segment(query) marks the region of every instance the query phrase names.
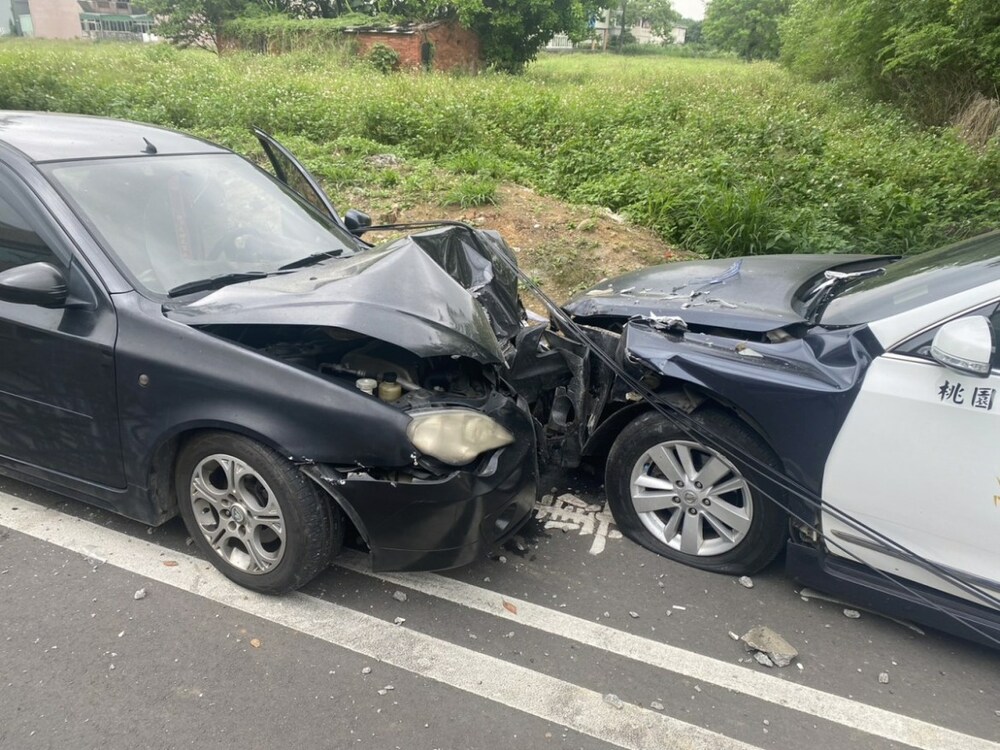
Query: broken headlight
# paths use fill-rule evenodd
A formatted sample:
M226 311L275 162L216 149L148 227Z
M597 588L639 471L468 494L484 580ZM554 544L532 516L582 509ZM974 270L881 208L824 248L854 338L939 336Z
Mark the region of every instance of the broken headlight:
M423 453L451 465L463 465L470 462L483 452L511 444L515 439L510 432L487 415L467 409L454 408L429 410L412 414L412 420L407 428L407 434L412 444Z

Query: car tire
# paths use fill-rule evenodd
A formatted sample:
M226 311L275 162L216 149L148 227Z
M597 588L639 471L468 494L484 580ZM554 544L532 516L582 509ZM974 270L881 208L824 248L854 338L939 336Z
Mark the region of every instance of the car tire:
M755 573L772 561L784 545L787 535L787 515L773 500L753 491L741 472L739 460L709 446L700 436L687 434L671 420L656 412L648 412L635 419L620 433L610 452L606 467L606 491L611 512L624 535L648 549L673 560L708 571L740 575ZM691 415L695 422L726 439L732 446L779 470L780 462L763 440L748 425L719 410L709 409Z
M228 433L210 433L197 436L184 445L176 461L175 484L180 513L194 542L212 564L230 579L247 588L267 594L279 594L300 588L322 571L341 547L344 531L343 518L340 509L333 506L292 463L271 449L247 437Z

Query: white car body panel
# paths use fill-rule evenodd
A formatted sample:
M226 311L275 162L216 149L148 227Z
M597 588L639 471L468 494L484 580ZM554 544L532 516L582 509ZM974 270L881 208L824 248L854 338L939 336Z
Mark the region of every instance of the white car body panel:
M862 387L838 436L826 464L822 494L829 503L924 558L970 577L995 597L1000 597L1000 426L1000 375L995 370L987 379L958 373L931 361L888 353L876 359L865 375ZM864 536L824 512L821 523L827 539L844 547L828 546L830 553L861 560L888 572L982 604L982 600L945 583L941 578L899 558L871 550L871 541L861 545L847 540ZM976 307L989 299L984 286L950 306L950 313L964 306Z

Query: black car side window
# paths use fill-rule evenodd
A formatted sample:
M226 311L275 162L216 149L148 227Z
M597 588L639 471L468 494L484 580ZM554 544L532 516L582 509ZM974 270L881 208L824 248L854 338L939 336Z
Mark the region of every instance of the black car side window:
M40 235L34 221L26 215L26 211L18 206L7 196L0 194L0 272L19 266L37 262L47 262L59 266L64 265ZM0 189L4 185L0 181Z

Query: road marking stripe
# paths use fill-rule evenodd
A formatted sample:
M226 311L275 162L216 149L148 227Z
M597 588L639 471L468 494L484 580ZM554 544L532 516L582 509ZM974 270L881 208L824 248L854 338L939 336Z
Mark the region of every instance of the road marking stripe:
M338 566L568 639L592 647L817 717L876 736L924 750L1000 750L999 744L763 673L615 629L555 610L436 574L419 573L397 574L371 572L367 557L358 553L344 553L334 561ZM504 601L514 606L516 615L503 606Z
M272 597L256 594L227 581L206 562L0 492L0 525L77 553L106 560L108 564L179 589L475 695L565 727L626 750L761 750L752 746L668 716L629 704L617 709L605 702L599 693L409 629L398 627L375 617L302 594ZM165 558L176 562L177 566L164 566Z

